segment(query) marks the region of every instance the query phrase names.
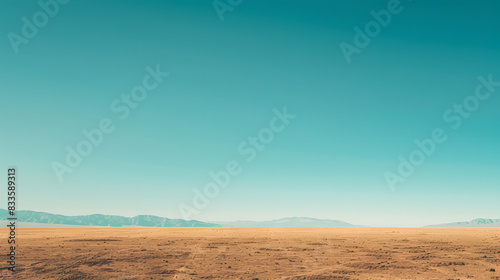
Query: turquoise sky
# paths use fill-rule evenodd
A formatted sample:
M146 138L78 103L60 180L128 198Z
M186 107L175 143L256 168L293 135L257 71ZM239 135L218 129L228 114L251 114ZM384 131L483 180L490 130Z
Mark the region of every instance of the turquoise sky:
M195 188L201 190L210 180L209 172L223 170L230 159L239 162L242 170L193 220L264 220L295 216L337 219L356 224L379 226L411 226L485 218L500 218L500 110L500 86L455 130L442 114L475 93L479 76L500 81L500 1L400 1L401 13L391 15L391 22L347 63L339 45L342 41L353 45L356 26L363 29L373 18L369 11L387 9L388 1L280 1L246 0L224 13L222 22L211 1L71 1L66 4L57 4L59 9L16 53L9 39L12 33L22 36L23 16L32 21L36 13L43 10L37 1L2 0L0 4L0 87L1 167L5 170L12 165L19 167L19 208L69 215L99 213L129 216L148 214L181 219L179 204L191 204ZM404 182L391 191L384 176L385 172L397 172L400 155L407 158L417 147L413 140L429 138L434 128L442 128L448 137ZM74 148L85 138L81 131L97 128L104 117L110 119L116 128L60 182L52 166L54 162L65 163L67 145ZM239 144L269 125L274 109L283 110L297 116L249 163L238 151ZM157 67L171 74L122 120L111 109L111 104L143 81L149 67ZM1 190L4 208L6 191Z

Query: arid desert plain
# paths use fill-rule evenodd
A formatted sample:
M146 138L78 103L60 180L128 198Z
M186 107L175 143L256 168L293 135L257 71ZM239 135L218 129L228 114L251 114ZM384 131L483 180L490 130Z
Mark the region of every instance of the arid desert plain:
M0 270L0 278L5 279L250 279L453 279L500 279L500 228L288 228L18 228L17 273ZM2 252L8 252L6 239L0 243ZM7 255L3 254L2 268L6 266ZM2 236L7 237L7 230Z

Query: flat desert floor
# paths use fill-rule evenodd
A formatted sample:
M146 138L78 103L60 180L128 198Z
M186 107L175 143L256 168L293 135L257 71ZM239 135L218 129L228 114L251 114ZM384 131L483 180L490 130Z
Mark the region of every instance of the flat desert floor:
M393 228L17 228L17 240L18 252L17 256L18 272L0 270L0 278L7 279L250 279L438 279L500 279L500 229L491 228L477 229ZM2 259L1 266L6 267L7 252L7 232L5 229L0 245Z

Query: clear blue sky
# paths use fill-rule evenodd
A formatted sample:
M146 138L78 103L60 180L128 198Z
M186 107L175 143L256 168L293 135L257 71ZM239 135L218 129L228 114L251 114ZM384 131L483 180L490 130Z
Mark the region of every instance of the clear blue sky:
M392 15L390 23L348 64L338 45L342 42L353 43L356 26L363 28L373 18L369 11L387 9L387 1L281 1L245 0L220 20L211 1L73 1L59 6L59 10L16 54L9 40L10 32L22 35L23 17L30 19L41 9L37 1L3 0L0 4L0 128L0 167L19 166L19 208L69 215L101 213L129 216L148 214L180 219L179 204L192 202L194 188L202 189L210 179L208 172L222 170L228 161L234 159L240 162L243 170L194 220L265 220L293 216L339 219L350 223L380 226L412 226L484 218L500 218L498 199L500 195L500 86L456 131L443 119L443 113L474 93L480 75L500 82L500 22L498 1L401 1L402 12ZM416 147L414 140L430 137L432 130L440 127L449 138L393 192L383 176L386 171L396 172L400 155L407 157ZM103 117L111 119L115 127L81 164L59 182L52 166L54 161L65 163L66 146L75 147L84 137L81 130L96 128ZM267 126L275 108L282 110L283 106L297 117L250 163L237 152L238 145ZM110 108L112 102L142 82L147 66L158 66L170 75L122 121Z

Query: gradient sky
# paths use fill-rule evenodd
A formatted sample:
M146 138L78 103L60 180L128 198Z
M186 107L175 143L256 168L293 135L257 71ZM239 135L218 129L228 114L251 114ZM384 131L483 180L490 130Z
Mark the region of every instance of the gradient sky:
M41 9L37 1L2 0L0 4L0 117L0 167L5 170L12 165L19 167L19 208L68 215L101 213L129 216L148 214L180 219L179 203L191 203L194 188L202 189L210 179L208 172L222 170L229 160L237 159L244 169L194 220L266 220L294 216L337 219L352 223L376 226L412 226L486 218L500 218L498 199L500 195L500 88L455 131L442 118L443 113L475 92L479 75L500 81L500 1L400 1L403 8L369 45L347 63L338 45L344 41L352 44L356 26L363 28L372 18L369 11L386 9L388 1L282 1L245 0L220 20L211 1L74 1L60 7L60 11L15 53L7 37L10 32L21 34L22 17L30 18ZM413 140L427 138L436 127L444 128L449 138L393 193L385 181L384 171L396 172L400 155L406 157L416 148ZM113 119L116 129L60 183L51 166L54 161L64 162L66 145L74 147L83 139L82 130L96 128L103 117ZM110 103L142 82L147 66L158 65L171 75L122 121L110 109ZM274 110L284 107L297 116L250 164L237 151L238 144L268 125ZM6 191L2 190L3 209Z

